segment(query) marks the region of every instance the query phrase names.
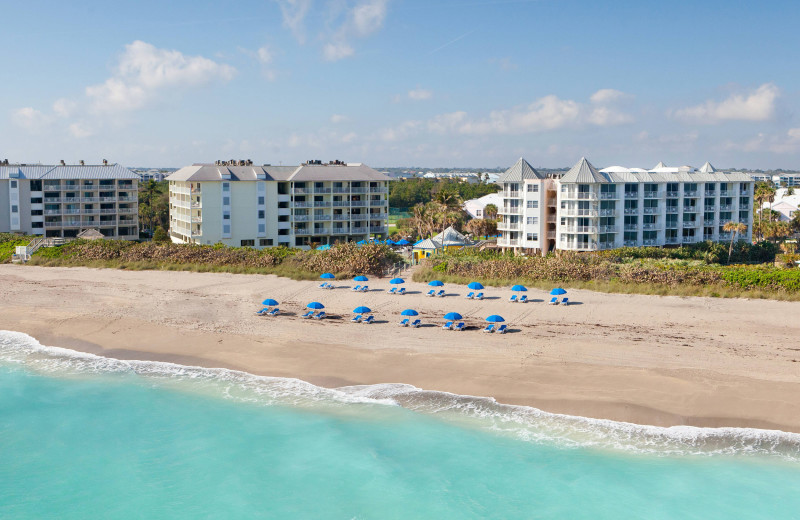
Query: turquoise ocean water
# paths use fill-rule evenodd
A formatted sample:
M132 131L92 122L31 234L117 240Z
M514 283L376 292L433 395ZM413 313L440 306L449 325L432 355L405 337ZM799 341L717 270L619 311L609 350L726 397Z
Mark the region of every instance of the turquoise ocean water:
M0 331L0 518L131 518L274 518L347 519L400 518L663 519L800 518L800 435L748 429L657 428L549 414L530 408L500 405L489 399L423 391L406 385L384 385L326 390L297 380L259 377L237 372L146 362L123 362L41 345L24 334Z

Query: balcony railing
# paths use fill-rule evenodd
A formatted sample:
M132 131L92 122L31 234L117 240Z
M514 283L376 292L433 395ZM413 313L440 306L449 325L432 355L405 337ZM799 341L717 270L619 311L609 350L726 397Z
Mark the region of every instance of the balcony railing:
M608 200L617 199L618 197L617 193L615 192L601 192L599 198L603 200Z
M380 206L387 205L388 200L384 199L371 199L370 201L370 205L373 206Z
M388 189L384 187L371 187L370 189L370 193L387 193L388 191Z
M560 210L563 216L577 216L598 217L598 210L594 209L586 209L570 208Z
M739 205L739 209L742 210L748 209L750 208L750 204L748 203L740 203Z
M309 219L311 219L309 215L293 215L293 220L297 222L306 222L311 220Z
M626 247L636 247L637 245L637 241L635 240L625 240L623 244Z
M666 198L678 198L679 196L679 192L677 191L666 191Z
M665 226L666 229L677 229L678 227L678 222L676 221L666 221Z
M498 239L498 245L502 247L517 247L521 244L520 243L519 239L506 239L502 237Z
M381 233L386 232L388 228L385 226L370 226L370 232L375 233Z
M331 193L331 188L314 188L314 193L317 194L327 194Z
M364 207L367 205L366 201L350 201L350 206L353 207Z
M597 250L599 245L595 242L582 242L566 241L562 241L560 247L564 249L587 250Z
M564 232L569 233L597 233L599 229L595 226L563 226L561 229L562 233Z
M366 214L351 214L350 216L350 220L357 221L367 220L367 218L368 218Z
M368 193L368 188L364 187L352 187L350 191L355 194L361 194Z
M618 230L617 226L613 225L608 225L604 226L599 226L599 229L598 227L600 233L614 233L618 232Z
M712 198L716 197L716 192L711 192L708 191L704 192L704 197L708 198Z
M518 206L516 207L512 207L504 206L497 211L501 214L521 214L522 212L522 207Z
M313 190L309 188L292 188L291 193L294 194L301 194L299 195L312 194Z
M294 234L297 235L307 235L311 234L311 230L307 228L294 228Z
M334 214L333 216L333 220L336 221L345 221L350 220L350 215L344 214Z
M698 213L699 211L699 209L695 206L684 206L683 211L685 213Z
M348 187L333 187L332 189L332 193L350 193L350 188Z
M330 234L330 228L320 227L318 227L313 229L313 234L318 235L326 235Z
M313 203L314 207L320 208L321 207L330 207L331 205L331 203L330 202L320 201L316 201Z
M733 208L731 204L727 204L723 205L720 205L719 209L721 210L719 211L729 211Z
M520 192L518 191L501 191L501 196L505 198L519 198L520 196Z
M637 199L638 197L638 192L625 192L623 196L627 199Z
M644 223L646 224L642 224L642 229L645 230L654 230L658 228L658 225L654 223Z
M519 223L498 222L498 229L505 230L519 230L521 227L520 223Z
M650 199L655 198L659 198L659 192L657 191L645 191L644 194L644 198L648 198Z
M655 214L659 213L659 208L657 207L647 207L643 208L643 213L646 214Z
M590 192L581 192L567 191L562 193L562 199L592 200L597 200L597 194Z
M350 229L350 233L353 234L360 234L367 233L369 228L365 227L351 227Z
M600 209L599 211L599 215L602 216L612 216L616 214L616 209L604 208L606 209Z
M330 221L332 216L330 215L321 214L317 214L312 218L317 221Z
M647 240L643 240L643 245L646 246L651 247L660 245L658 239L645 239Z
M715 221L714 219L705 219L702 223L706 226L710 226L714 225Z
M313 207L313 203L311 202L298 201L294 202L294 207L301 208L309 208Z
M624 210L624 214L627 215L635 215L639 214L639 208L625 208Z
M332 207L348 207L350 206L350 202L348 201L333 201L332 203Z
M666 209L666 213L675 214L673 213L678 213L678 209L680 209L676 206L667 206Z
M625 224L623 229L626 231L638 231L639 227L638 224Z
M682 242L685 243L694 243L698 241L696 236L685 236L683 237L682 238Z
M681 240L679 237L668 237L666 238L665 239L665 243L668 244L679 244Z
M691 190L687 191L684 191L684 197L692 198L697 197L698 193L698 191L696 190Z

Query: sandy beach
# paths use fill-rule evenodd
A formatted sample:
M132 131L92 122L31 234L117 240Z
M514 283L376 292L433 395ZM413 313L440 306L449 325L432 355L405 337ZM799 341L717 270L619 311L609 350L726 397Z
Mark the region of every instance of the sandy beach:
M47 345L61 346L122 359L145 359L211 367L225 367L263 375L299 378L324 387L384 383L406 383L425 389L496 398L499 402L533 406L545 411L653 425L740 426L800 432L800 302L619 295L570 290L571 306L549 306L547 293L531 289L528 304L509 303L510 290L487 288L484 301L465 300L466 287L447 285L445 298L426 298L427 285L406 282L407 295L388 295L388 279L370 279L368 293L352 293L353 281L337 281L338 290L320 290L317 282L298 282L273 276L151 271L131 272L114 270L1 265L0 329L25 332ZM490 314L504 315L512 332L506 335L482 334L483 319ZM300 319L306 302L322 301L330 318L322 321ZM282 315L271 319L253 315L267 296L281 301ZM468 328L461 332L441 330L444 312L461 312ZM425 326L415 329L398 327L401 311L407 307L417 309ZM350 323L353 307L370 306L377 321L370 325Z

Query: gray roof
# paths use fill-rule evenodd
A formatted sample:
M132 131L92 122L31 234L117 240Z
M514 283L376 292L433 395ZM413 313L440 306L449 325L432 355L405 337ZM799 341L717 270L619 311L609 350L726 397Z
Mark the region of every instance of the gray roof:
M363 164L347 165L312 165L290 166L233 166L209 164L197 164L182 168L165 178L170 181L221 181L224 174L229 174L232 181L253 181L257 180L302 182L309 181L388 181L392 179Z
M522 182L527 179L544 179L545 177L532 167L524 158L520 158L515 164L508 169L497 179L496 183L505 183Z
M0 179L18 178L34 180L61 179L140 179L137 175L128 169L117 164L108 165L32 165L8 165L0 166Z
M607 178L601 173L583 156L570 170L561 177L561 182L586 183L591 183L608 182Z
M700 172L707 173L712 173L718 171L709 163L711 162L706 161L703 166L699 169Z
M469 246L474 244L451 226L432 238L426 239L414 246L415 249L439 249L445 246Z

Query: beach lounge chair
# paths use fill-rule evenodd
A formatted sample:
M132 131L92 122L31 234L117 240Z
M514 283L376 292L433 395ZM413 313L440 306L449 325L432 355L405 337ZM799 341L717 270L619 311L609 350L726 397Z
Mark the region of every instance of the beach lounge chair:
M444 297L445 295L445 290L441 289L437 294L438 297Z
M475 299L482 300L484 294L485 293L481 292L475 295Z
M475 298L474 297L474 292L471 292L466 295L466 298L471 299Z
M354 316L351 320L351 322L353 322L357 323L361 321L362 317L363 316L359 314L359 315Z
M509 301L513 303L518 301L517 296L516 294L510 297Z
M328 282L324 282L318 286L320 287L318 288L327 288L328 284L329 286Z
M328 284L326 288L325 286L325 289L335 289L335 286L331 284Z
M356 291L360 291L361 287L361 285L357 285L351 290Z
M401 295L405 294L406 290L405 287L401 287L397 293L397 294Z
M482 332L489 333L493 333L495 329L495 325L494 324L490 324L482 330L484 331Z
M561 302L561 304L565 305L569 305L569 299L566 297L564 297Z
M362 323L369 324L373 323L374 321L374 316L371 315L366 318L366 319L362 321Z
M312 317L314 313L314 311L309 311L301 316L302 318L307 319Z
M450 330L452 329L453 323L452 321L449 321L442 326L443 329Z
M263 316L267 314L269 312L269 308L267 307L265 307L263 308L255 313L255 314L259 316Z
M421 324L421 320L419 319L417 319L410 325L414 328L418 328Z
M508 325L504 324L497 329L497 333L501 334L505 334L507 330L507 326Z
M410 321L409 318L405 318L399 322L399 325L404 327L408 326Z
M552 305L557 305L559 302L557 297L553 297L550 301L549 304Z
M528 302L527 295L522 295L519 300L519 302L524 303Z
M368 291L368 287L369 286L366 285L362 286L360 291L362 292L366 292Z
M426 293L426 296L430 297L434 297L435 295L435 290L431 290Z
M455 326L454 330L459 331L463 331L465 326L465 324L464 322L460 322Z
M388 292L391 294L396 294L397 290L397 289L398 288L394 287Z
M326 316L326 314L323 310L313 317L319 320L324 319Z
M271 316L275 316L279 314L279 308L275 307L275 308L268 312L266 315Z

